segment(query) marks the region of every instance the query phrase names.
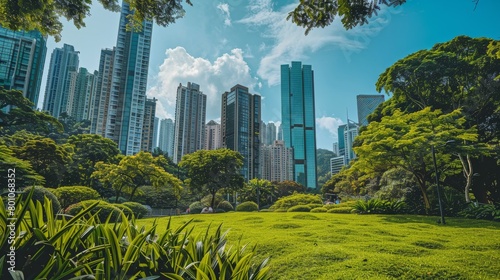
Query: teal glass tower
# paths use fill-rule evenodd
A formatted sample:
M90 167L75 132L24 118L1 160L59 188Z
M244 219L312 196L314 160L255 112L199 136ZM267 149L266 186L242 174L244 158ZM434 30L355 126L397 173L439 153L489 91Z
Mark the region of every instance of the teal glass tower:
M315 107L314 94L314 74L311 65L302 65L302 63L294 61L290 65L281 65L281 102L283 139L287 148L293 148L294 180L299 183L309 188L317 188L316 159Z

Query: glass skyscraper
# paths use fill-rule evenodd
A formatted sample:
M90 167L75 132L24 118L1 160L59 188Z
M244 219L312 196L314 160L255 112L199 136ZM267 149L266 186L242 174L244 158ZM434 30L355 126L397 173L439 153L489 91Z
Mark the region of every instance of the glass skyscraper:
M368 125L368 121L367 119L368 115L372 113L378 106L380 104L384 102L384 95L357 95L357 106L358 118L358 122L360 126L364 126Z
M238 84L231 88L230 92L226 92L222 94L221 115L222 147L230 149L238 152L244 157L241 173L247 181L259 177L260 170L259 166L260 162L260 138L261 114L261 96L254 94L250 94L248 88Z
M48 112L53 116L57 118L64 112L68 113L68 100L70 93L71 86L75 73L77 73L79 66L79 52L75 50L72 45L64 44L62 48L57 48L52 52L50 62L44 99L43 110Z
M7 89L12 89L21 90L24 96L34 103L34 107L36 108L39 96L41 82L47 49L46 44L47 37L36 31L13 31L0 26L0 87Z
M314 74L311 65L302 65L302 63L294 61L291 65L281 65L281 102L283 139L287 148L293 148L294 161L294 180L299 183L309 188L317 188L316 161L315 112L314 89Z
M141 148L141 143L145 110L147 81L153 25L151 21L144 21L140 32L127 31L126 26L128 19L128 15L132 13L127 2L122 2L122 8L121 12L117 42L113 55L113 68L106 122L105 137L114 140L123 154L127 155L131 155L139 152Z

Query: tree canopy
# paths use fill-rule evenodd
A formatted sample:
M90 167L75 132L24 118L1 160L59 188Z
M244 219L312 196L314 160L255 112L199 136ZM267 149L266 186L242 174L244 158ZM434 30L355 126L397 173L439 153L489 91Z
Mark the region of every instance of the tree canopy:
M215 207L214 202L216 193L221 189L232 190L240 190L244 185L244 177L240 174L243 163L243 158L241 154L235 151L228 149L219 149L215 150L199 150L193 153L184 155L179 165L187 170L187 175L189 179L186 180L192 191L204 192L212 195L211 208Z
M61 16L71 22L79 29L85 26L85 20L90 14L91 5L95 2L91 0L82 0L60 1L50 0L46 1L38 0L20 1L4 0L0 0L0 25L13 30L39 30L42 34L54 36L56 41L60 41L63 25L60 20ZM185 11L182 5L184 1L180 0L156 0L142 1L124 0L134 12L129 18L127 27L132 30L136 30L141 29L144 20L150 20L161 26L166 26L174 22L185 15ZM106 9L115 12L120 11L119 0L97 0ZM184 0L188 5L192 5L191 0Z

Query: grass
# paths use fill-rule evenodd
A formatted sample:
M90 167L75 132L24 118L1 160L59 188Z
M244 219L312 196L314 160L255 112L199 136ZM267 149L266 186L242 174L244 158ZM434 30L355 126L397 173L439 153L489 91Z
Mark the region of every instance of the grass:
M436 224L437 217L431 217L404 215L368 215L313 213L252 213L230 212L231 213L176 216L172 218L173 225L181 225L192 218L195 231L202 232L211 224L213 231L221 222L224 228L230 230L229 236L230 244L237 245L239 240L244 244L256 245L260 258L271 256L272 279L376 279L500 279L500 223L456 218L449 218L445 226ZM138 221L139 225L151 226L155 219L143 219ZM160 230L168 222L168 218L158 219Z

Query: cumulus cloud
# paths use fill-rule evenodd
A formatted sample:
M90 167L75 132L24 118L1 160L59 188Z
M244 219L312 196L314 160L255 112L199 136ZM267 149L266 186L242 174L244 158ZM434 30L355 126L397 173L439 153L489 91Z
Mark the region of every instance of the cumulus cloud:
M338 127L344 123L341 119L332 117L324 116L317 118L316 117L316 121L317 129L321 129L327 131L334 139L338 139Z
M177 88L181 82L185 87L189 81L200 85L200 90L207 95L207 121L213 119L220 118L220 109L221 95L235 85L240 84L248 87L252 93L259 93L254 90L258 85L259 80L251 76L249 67L243 56L243 51L240 49L234 49L229 53L225 53L217 58L212 62L206 59L199 57L193 57L182 47L175 48L166 50L166 58L160 67L155 86L148 91L148 97L154 97L158 99L157 106L157 116L161 118L169 117L172 118L175 114L175 108Z
M224 24L227 26L231 26L231 20L230 16L229 5L226 3L219 3L217 6L217 7L222 13L224 17Z
M390 14L383 10L380 12L378 17L372 18L370 24L355 28L351 30L347 31L341 25L339 20L335 20L333 24L325 28L318 28L313 30L306 36L302 27L299 27L290 21L286 20L288 12L294 9L297 4L296 3L285 6L276 11L272 0L251 0L248 8L249 14L238 22L251 26L262 27L263 32L261 36L265 38L269 38L275 43L271 46L261 45L260 49L268 51L262 58L257 74L261 77L267 79L269 86L278 85L280 81L279 67L277 65L290 63L293 60L303 60L307 57L307 53L313 52L327 45L336 46L341 49L347 59L354 53L366 47L370 41L370 37L375 35L386 26L390 19Z

